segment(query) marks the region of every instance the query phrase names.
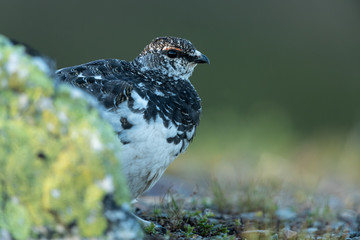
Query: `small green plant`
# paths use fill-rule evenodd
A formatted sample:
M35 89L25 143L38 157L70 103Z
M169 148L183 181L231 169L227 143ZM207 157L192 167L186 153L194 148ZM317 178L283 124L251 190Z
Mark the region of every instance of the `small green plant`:
M188 238L193 236L194 234L194 232L193 232L195 228L188 224L186 224L184 228L185 232L185 237L186 237Z
M218 235L219 234L225 234L226 235L229 231L229 230L225 225L221 225L217 227L216 227Z
M213 203L218 209L221 213L224 213L229 212L229 209L232 209L229 202L226 198L226 195L223 190L219 182L215 179L212 183L212 189L214 197L213 202Z
M314 223L313 216L307 216L306 219L306 227L309 227L313 226Z
M207 217L213 217L216 215L210 210L212 209L208 209L208 208L204 210L204 215Z
M319 220L324 222L328 222L336 218L336 214L331 208L328 201L324 201L326 202L321 205L316 207L311 213L309 217L311 217Z
M196 210L194 211L190 211L186 214L190 217L192 216L195 217L200 216L201 215L201 211L200 210Z
M165 212L167 214L170 221L173 226L173 227L178 229L182 227L183 222L183 218L185 214L183 210L184 208L184 199L178 198L172 193L169 191L164 197L162 200L162 205Z
M262 214L267 213L274 214L278 208L277 204L274 200L277 193L278 186L274 183L261 183L256 182L252 183L245 184L245 187L240 191L241 193L238 199L239 212L257 212Z
M204 236L208 236L213 231L214 225L215 224L211 224L208 220L208 217L205 215L200 218L198 222L197 231L200 235Z
M160 216L162 213L162 209L158 207L155 207L153 210L153 214L156 216Z
M145 227L144 230L147 234L155 234L156 232L156 228L155 224L151 222L151 223L150 225Z
M240 227L242 224L240 219L236 219L234 222L236 227Z
M203 197L201 200L201 205L204 207L209 207L213 206L213 199L209 197Z

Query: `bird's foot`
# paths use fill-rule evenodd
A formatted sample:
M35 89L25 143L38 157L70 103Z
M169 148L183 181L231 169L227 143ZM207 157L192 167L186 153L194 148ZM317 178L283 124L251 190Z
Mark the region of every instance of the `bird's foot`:
M163 227L159 224L149 221L143 219L137 216L136 214L132 213L132 214L137 220L143 229L153 229L158 232L165 234L167 231L167 229Z

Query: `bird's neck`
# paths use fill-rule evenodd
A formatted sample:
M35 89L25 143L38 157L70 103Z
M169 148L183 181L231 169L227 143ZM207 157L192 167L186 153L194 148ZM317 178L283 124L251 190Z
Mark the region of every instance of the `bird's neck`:
M185 67L179 66L174 66L170 64L164 66L159 63L159 59L152 56L142 55L140 55L134 59L131 63L135 68L140 70L143 74L153 74L165 79L169 80L169 79L177 81L178 80L182 80L189 81L189 77L191 76L196 65L190 65ZM181 71L178 70L181 69Z

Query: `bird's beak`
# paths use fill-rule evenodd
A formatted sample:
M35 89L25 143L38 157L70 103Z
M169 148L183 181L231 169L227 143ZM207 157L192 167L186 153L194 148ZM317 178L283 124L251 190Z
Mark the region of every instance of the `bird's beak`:
M198 51L196 51L196 56L194 60L192 61L198 64L203 63L205 63L210 64L210 60L205 55Z

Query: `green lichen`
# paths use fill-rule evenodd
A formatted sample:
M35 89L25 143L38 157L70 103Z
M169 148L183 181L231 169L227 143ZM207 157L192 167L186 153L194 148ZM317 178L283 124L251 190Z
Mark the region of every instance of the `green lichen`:
M71 89L66 86L61 86L55 89L52 80L34 64L33 57L26 55L23 46L14 46L4 37L0 35L0 187L0 229L6 229L15 239L27 239L32 233L33 228L43 226L50 228L61 225L66 226L76 221L81 235L87 237L100 236L106 228L106 221L102 215L103 208L102 201L105 195L111 191L115 196L116 203L121 204L129 200L129 194L120 168L119 157L120 144L111 127L100 117L96 108L91 106L85 98L73 93ZM105 179L111 188L104 187Z

